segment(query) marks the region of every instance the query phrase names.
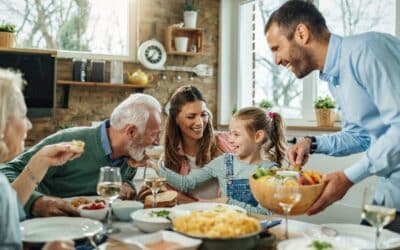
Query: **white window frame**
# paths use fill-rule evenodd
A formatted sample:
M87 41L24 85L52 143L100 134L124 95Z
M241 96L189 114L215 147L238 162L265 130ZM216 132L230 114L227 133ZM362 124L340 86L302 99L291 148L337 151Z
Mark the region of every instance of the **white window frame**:
M232 109L235 107L239 108L244 106L251 105L251 101L246 101L239 97L242 91L250 91L251 87L250 83L241 80L241 65L246 65L240 59L240 45L241 37L238 31L240 26L239 21L239 6L244 3L251 1L239 0L221 0L220 17L220 38L219 45L220 49L219 62L218 89L218 104L217 123L220 127L228 125L232 114ZM314 107L314 101L317 96L319 79L316 71L303 78L303 86L302 119L285 119L286 125L299 126L316 126ZM400 0L396 0L396 12L395 35L400 38Z
M99 60L107 60L130 61L137 62L138 35L139 33L139 13L138 11L141 7L141 1L137 0L129 0L128 3L128 10L127 8L128 14L128 46L129 54L126 56L118 55L102 54L87 52L72 51L62 50L57 50L57 58L81 58Z

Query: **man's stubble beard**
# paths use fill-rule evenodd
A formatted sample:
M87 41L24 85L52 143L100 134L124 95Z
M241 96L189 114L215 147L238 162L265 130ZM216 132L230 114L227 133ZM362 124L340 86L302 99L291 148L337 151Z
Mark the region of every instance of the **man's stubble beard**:
M300 46L294 41L292 41L291 58L291 64L293 68L293 72L299 80L303 78L313 71L313 70L317 68L314 58L309 50Z

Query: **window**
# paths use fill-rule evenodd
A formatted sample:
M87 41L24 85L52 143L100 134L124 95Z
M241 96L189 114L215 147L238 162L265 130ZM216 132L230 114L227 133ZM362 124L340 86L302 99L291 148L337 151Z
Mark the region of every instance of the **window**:
M45 0L41 1L29 0L0 0L0 17L17 25L16 41L16 47L28 48L55 49L59 50L61 56L70 57L83 57L109 59L109 58L120 59L132 59L136 45L134 44L136 32L136 22L135 4L136 0L117 0L113 1L105 0Z
M275 65L274 60L265 40L264 27L269 15L285 1L281 0L265 0L243 1L235 0L237 7L230 10L240 12L244 2L253 2L255 6L255 31L254 36L238 36L238 44L232 43L231 57L235 49L239 51L248 50L241 47L245 44L255 42L255 77L254 95L242 94L244 87L251 88L252 84L248 81L234 81L229 83L239 91L231 90L235 99L229 104L236 103L238 108L253 103L257 104L266 99L273 102L275 110L282 113L285 118L293 119L294 123L300 123L315 120L313 105L314 100L319 96L329 95L327 84L319 81L318 73L313 73L301 80L297 80L293 74L282 67ZM341 35L347 35L370 31L385 32L398 35L400 19L400 10L395 11L400 8L400 0L384 0L380 1L368 0L334 0L330 1L314 0L326 19L328 27L331 32ZM252 64L237 62L237 70L231 72L247 72ZM243 26L251 27L252 23L242 24L247 19L240 19L237 24L231 20L231 25L238 25L233 28L237 30ZM220 88L226 88L227 83L220 81ZM254 99L245 101L250 96ZM223 106L224 102L219 103Z

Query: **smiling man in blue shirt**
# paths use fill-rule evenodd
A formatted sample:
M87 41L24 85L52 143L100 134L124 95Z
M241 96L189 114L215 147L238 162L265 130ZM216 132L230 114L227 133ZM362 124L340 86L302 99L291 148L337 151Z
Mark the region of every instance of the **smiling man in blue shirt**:
M298 78L302 78L314 70L319 70L321 79L328 82L330 91L338 104L342 120L342 130L337 133L314 137L306 137L288 150L288 156L292 164L305 164L310 154L315 152L335 156L342 156L365 151L363 158L345 170L328 174L325 179L327 186L319 199L308 211L308 215L318 213L334 202L342 198L353 184L357 183L369 176L376 175L380 177L379 184L379 190L376 196L377 200L390 190L392 194L397 212L397 219L387 228L400 232L400 105L400 40L388 34L372 32L346 37L342 37L330 33L326 25L324 18L314 5L304 1L296 0L287 2L272 14L265 28L267 41L274 54L276 63L290 69Z

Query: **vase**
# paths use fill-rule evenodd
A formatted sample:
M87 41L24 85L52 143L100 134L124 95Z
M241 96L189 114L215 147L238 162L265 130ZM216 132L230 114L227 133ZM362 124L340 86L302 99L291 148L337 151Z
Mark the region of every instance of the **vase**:
M187 52L188 48L188 37L176 37L174 38L175 48L177 52Z
M332 127L334 126L335 116L335 111L332 109L315 109L316 113L317 125L319 127Z
M3 47L10 48L14 47L15 34L10 32L0 32L0 47Z
M197 15L197 11L184 11L184 27L189 28L196 28Z

